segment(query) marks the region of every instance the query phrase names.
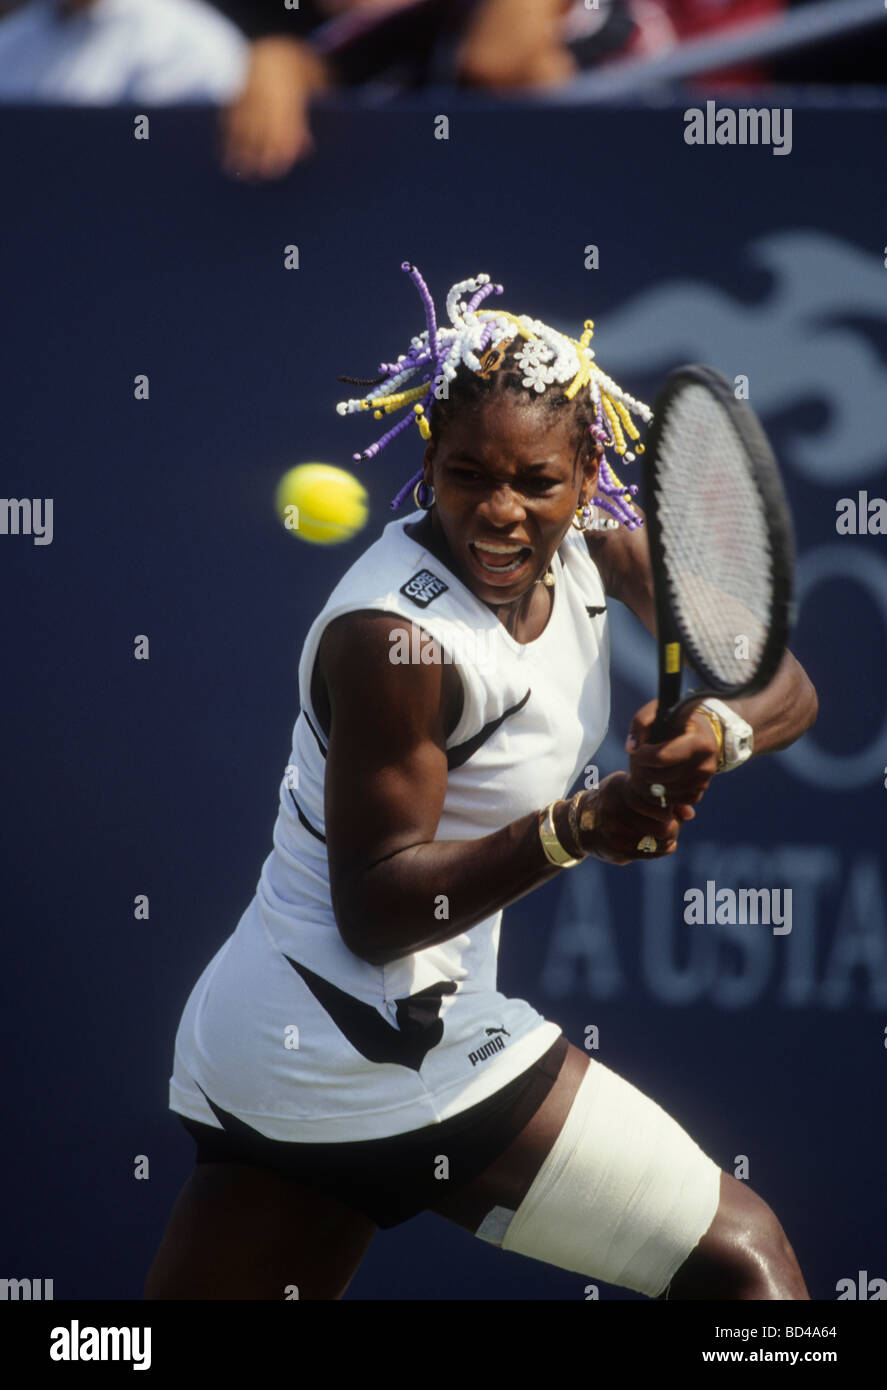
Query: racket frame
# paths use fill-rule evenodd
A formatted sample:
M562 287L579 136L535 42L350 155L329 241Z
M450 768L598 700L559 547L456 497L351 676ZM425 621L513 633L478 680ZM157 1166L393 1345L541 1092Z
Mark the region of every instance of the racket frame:
M790 511L775 456L756 414L747 401L737 399L729 382L711 366L689 363L671 372L657 395L653 408L654 418L647 438L643 468L645 508L654 585L658 656L659 704L649 741L656 744L678 730L687 711L706 697L734 698L755 693L768 685L781 663L795 616L794 586L795 544ZM668 575L657 497L658 463L670 402L688 383L705 387L722 407L750 462L749 474L762 500L771 564L771 597L764 648L753 672L747 681L728 686L712 669L704 653L680 619ZM684 655L706 685L681 697Z

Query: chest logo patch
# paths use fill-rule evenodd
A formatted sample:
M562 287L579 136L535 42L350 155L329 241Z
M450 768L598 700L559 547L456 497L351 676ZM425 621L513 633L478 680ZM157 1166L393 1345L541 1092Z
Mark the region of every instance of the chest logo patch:
M444 581L427 569L423 569L410 578L399 590L403 594L419 607L427 608L432 601L449 587Z

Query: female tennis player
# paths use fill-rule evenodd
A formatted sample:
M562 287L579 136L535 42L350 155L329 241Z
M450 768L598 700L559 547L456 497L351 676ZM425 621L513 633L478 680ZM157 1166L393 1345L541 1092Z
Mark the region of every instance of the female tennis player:
M179 1197L145 1285L151 1299L340 1299L375 1233L429 1209L503 1248L656 1298L807 1299L802 1273L774 1212L745 1184L724 1173L656 1103L563 1037L560 1026L495 988L502 909L591 855L618 867L670 855L714 774L794 741L815 719L816 693L790 654L764 693L688 717L684 731L657 746L645 739L657 702L636 713L629 738L629 768L566 798L604 736L609 718L607 598L622 600L653 631L652 575L641 517L605 452L626 456L650 413L598 368L591 348L592 324L574 341L536 320L480 305L500 289L485 274L452 286L442 326L418 270L404 263L423 300L427 327L361 398L340 403L339 412L407 410L402 419L359 457L372 457L414 420L426 443L422 469L397 495L395 507L413 491L418 511L392 522L344 575L307 633L299 668L300 705L273 841L253 901L192 989L177 1034L169 1103L197 1142L196 1167Z

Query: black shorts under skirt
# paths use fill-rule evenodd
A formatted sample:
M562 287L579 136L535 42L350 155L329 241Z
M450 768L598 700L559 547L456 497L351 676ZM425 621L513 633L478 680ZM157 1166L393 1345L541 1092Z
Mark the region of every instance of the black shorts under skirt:
M214 1105L214 1111L227 1126L221 1130L178 1116L197 1144L196 1162L238 1162L270 1170L331 1196L369 1217L379 1228L391 1228L409 1220L439 1201L444 1180L449 1193L472 1181L504 1152L540 1107L557 1079L570 1045L562 1034L548 1051L525 1072L486 1100L443 1122L382 1139L352 1142L293 1144L266 1138ZM449 1160L448 1180L434 1176L441 1154Z

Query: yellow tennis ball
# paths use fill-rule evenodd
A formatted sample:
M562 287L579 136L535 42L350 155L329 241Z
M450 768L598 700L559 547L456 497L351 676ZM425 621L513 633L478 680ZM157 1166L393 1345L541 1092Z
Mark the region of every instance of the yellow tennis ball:
M275 501L277 511L286 529L301 539L320 544L332 544L350 539L362 528L368 518L368 494L356 477L345 470L323 463L305 463L292 468L285 473L278 484Z

